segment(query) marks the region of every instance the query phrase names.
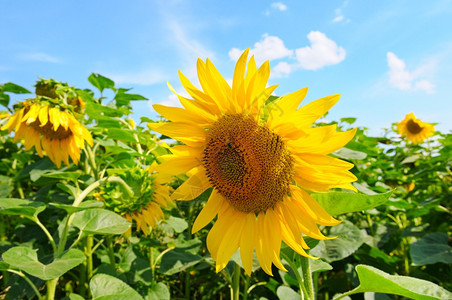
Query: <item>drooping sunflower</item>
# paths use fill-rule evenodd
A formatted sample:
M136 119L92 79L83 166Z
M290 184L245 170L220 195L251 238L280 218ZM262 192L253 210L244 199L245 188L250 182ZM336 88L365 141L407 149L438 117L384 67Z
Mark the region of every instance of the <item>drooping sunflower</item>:
M26 150L28 150L34 146L37 153L41 157L46 154L55 165L59 168L62 162L69 166L69 156L76 165L80 158L80 151L84 146L85 141L92 146L94 142L89 131L75 118L73 113L69 110L64 109L47 101L42 101L39 96L36 98L27 100L18 104L19 107L2 128L2 130L8 129L11 133L14 129L15 133L14 141L16 142L22 139Z
M397 124L398 132L409 140L415 144L421 143L422 142L434 134L434 127L432 124L426 123L416 118L413 113L410 113L405 116L405 119L398 123Z
M158 221L165 218L161 207L166 208L173 203L170 197L171 187L167 185L169 178L168 176L158 174L152 171L154 166L149 167L151 168L143 169L133 168L129 170L125 170L118 175L126 182L133 192L133 197L124 192L121 186L113 182L109 182L98 192L93 194L96 199L104 202L106 208L119 214L131 222L136 221L136 231L141 231L147 236L153 227L155 227ZM131 228L125 233L126 237L131 235Z
M305 88L280 98L268 105L264 105L276 86L266 87L270 72L268 61L257 69L253 55L248 62L248 49L237 61L231 87L208 58L205 62L198 58L197 67L201 90L192 85L183 74L179 73L182 84L193 100L177 95L183 108L154 105L156 111L172 122L147 124L154 130L184 143L171 148L172 154L163 158L167 160L158 166L158 171L171 174L187 173L189 177L171 196L173 200L192 200L208 188L213 188L209 199L193 225L193 234L218 217L207 237L207 247L216 263L216 272L222 270L227 264L232 254L239 248L243 266L247 274L251 273L254 250L262 269L271 276L271 264L285 271L279 257L282 240L299 254L310 257L304 249L309 249L301 234L318 239L329 239L320 232L317 224L331 226L341 223L329 215L310 195L308 191L327 191L332 188L343 188L355 190L351 184L357 178L349 171L354 165L327 155L342 147L352 139L356 130L336 132L336 125L311 128L311 124L326 113L339 99L339 95L328 96L297 109L307 92Z

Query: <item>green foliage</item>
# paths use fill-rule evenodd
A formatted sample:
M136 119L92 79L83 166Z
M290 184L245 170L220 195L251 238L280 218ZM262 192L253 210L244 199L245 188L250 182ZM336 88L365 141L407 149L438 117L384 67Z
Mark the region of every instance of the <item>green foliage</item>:
M85 145L78 166L72 163L59 169L46 157L40 158L33 149L27 150L6 131L0 131L0 267L2 278L0 283L6 299L31 298L46 292L49 299L75 299L224 299L230 297L230 288L234 280L234 264L242 265L239 251L233 254L227 267L217 274L205 240L212 223L193 235L190 229L211 193L211 188L192 201L181 202L161 208L164 216L150 233L143 232L137 224L155 216L140 216L139 212L155 202L156 179L148 174L151 166L162 161L161 156L168 153L167 146L147 128L146 123L155 121L145 117L135 126L132 101L143 101L147 98L115 85L115 81L98 74L91 74L88 80L96 90L80 90L54 80L40 80L36 87L37 93L48 101L66 100L75 95L84 101L84 111L79 106L76 118L90 131L94 141L93 147ZM400 138L392 127L382 137L369 137L364 128L359 128L354 139L332 155L351 162L356 166L352 170L358 179L354 184L358 193L342 190L311 194L327 212L342 222L338 226L320 228L326 236L335 238L319 241L304 236L314 260L303 258L282 242L280 259L289 272L273 270L274 278L262 271L255 256L252 275L239 278L241 297L249 299L300 299L302 293L309 294L307 281L311 278L317 299L340 298L359 293L381 293L416 299L451 299L452 279L451 215L452 199L452 135L439 132L427 143L414 145ZM10 97L31 93L26 89L12 83L0 84L0 103L13 113L14 107ZM263 114L278 114L277 96L270 96ZM345 130L354 124L356 118L342 118L337 124L339 130ZM166 182L175 189L188 178L183 174ZM76 110L73 104L67 103L68 109Z

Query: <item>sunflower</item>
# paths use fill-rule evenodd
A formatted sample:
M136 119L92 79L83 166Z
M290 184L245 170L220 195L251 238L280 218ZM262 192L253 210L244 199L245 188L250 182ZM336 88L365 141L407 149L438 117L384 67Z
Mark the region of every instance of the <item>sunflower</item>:
M22 142L27 150L34 146L36 151L41 158L44 152L59 169L62 161L69 166L69 156L76 165L80 158L80 151L84 146L85 141L92 146L93 142L91 134L82 124L78 122L73 113L68 109L64 109L60 106L46 100L40 96L36 98L27 100L18 104L19 107L13 115L9 117L8 122L1 128L2 130L9 129L10 132L14 130L15 134L14 141L16 142L23 138Z
M151 173L155 166L151 166L150 168L144 169L133 168L129 170L124 170L121 174L117 174L126 182L133 192L133 196L129 196L123 191L121 186L113 182L107 182L105 187L99 192L92 194L96 199L104 202L106 208L119 214L131 222L136 221L136 231L141 231L147 236L150 232L151 228L155 227L158 221L163 219L164 215L161 207L166 208L174 202L169 198L171 187L167 185L168 180L168 176ZM131 228L125 234L131 236Z
M207 247L216 263L217 273L226 266L232 254L239 248L243 266L247 274L251 274L254 251L263 270L272 276L272 264L282 270L286 270L279 259L281 240L302 256L311 257L305 251L308 247L301 234L317 239L329 239L320 232L317 224L331 226L341 223L329 215L310 195L308 191L325 192L332 188L343 188L355 190L351 184L357 178L349 171L354 165L327 155L348 143L357 131L336 132L336 125L311 128L311 124L327 112L339 99L339 95L328 96L297 109L308 90L304 88L265 105L276 86L266 87L270 72L268 61L257 69L253 55L247 64L249 50L245 50L236 65L231 88L209 59L204 62L198 58L197 67L201 90L192 85L183 74L179 73L182 84L193 99L178 96L183 108L154 105L156 111L172 122L168 123L149 123L152 129L186 144L171 147L172 155L164 156L165 161L157 167L158 171L173 174L187 173L189 177L171 196L173 200L192 200L207 189L212 188L210 198L195 220L192 232L196 232L218 217L207 237Z
M397 124L398 132L409 140L415 144L421 143L422 142L434 134L434 126L431 124L423 122L415 117L413 113L410 113L405 116L405 119L398 123Z

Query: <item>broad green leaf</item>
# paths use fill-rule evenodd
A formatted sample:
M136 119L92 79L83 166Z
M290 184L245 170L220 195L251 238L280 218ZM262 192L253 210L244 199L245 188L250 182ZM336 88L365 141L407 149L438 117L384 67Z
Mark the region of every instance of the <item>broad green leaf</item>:
M69 299L70 300L83 300L86 299L81 296L77 294L73 293L71 293L71 295L70 293L68 297Z
M333 267L331 265L324 261L320 259L314 260L310 259L309 262L310 262L311 270L312 273L319 272L328 271L333 269Z
M64 253L58 258L55 259L52 263L45 265L38 260L37 251L26 247L19 246L8 249L2 256L4 261L14 267L22 270L29 274L44 280L49 280L57 278L61 276L84 261L85 257L82 251L75 249L71 249Z
M349 117L345 118L340 118L341 123L342 122L345 122L351 125L352 124L356 121L356 118L352 117Z
M127 105L131 102L129 101L149 100L148 99L141 95L135 94L121 93L117 93L114 99L115 99L118 106L122 106Z
M152 283L147 295L143 298L146 300L169 300L170 298L170 293L167 286L164 283L161 282L157 283Z
M3 197L8 197L8 196L12 191L14 188L15 187L5 184L0 184L0 198Z
M66 172L52 171L54 172L42 174L41 177L52 178L62 180L68 180L73 182L77 182L77 180L81 175L81 173L79 172Z
M10 268L9 264L5 263L7 262L1 261L0 262L0 271L5 271L9 269Z
M71 205L58 203L50 203L48 204L58 208L63 209L69 214L76 212L83 211L88 209L99 208L103 206L103 203L99 201L95 200L89 200L82 202L80 206L76 207Z
M373 267L365 265L358 265L355 269L358 274L360 285L355 289L344 294L335 296L334 299L342 298L344 296L358 293L373 292L399 295L413 299L420 300L448 299L452 299L452 293L437 285L431 282L407 276L390 275Z
M384 204L388 200L392 193L393 192L389 192L381 194L371 195L354 193L342 192L330 192L326 193L316 193L310 194L329 214L333 216L353 212L367 210L378 206Z
M65 192L74 197L76 197L77 193L77 188L71 185L62 183L57 183L56 186Z
M295 291L289 287L285 286L279 286L276 293L279 299L282 300L299 300L301 296Z
M184 231L184 230L188 228L188 224L184 219L171 216L168 219L164 220L165 221L161 224L161 228L166 231L170 233L180 233Z
M85 234L121 234L128 230L131 225L129 221L117 214L113 212L103 209L97 209L95 208L75 213L72 224Z
M310 254L319 257L323 258L329 262L337 261L349 256L353 253L362 245L364 241L364 237L360 229L348 221L345 221L340 224L331 228L330 236L338 236L334 239L320 241L318 245L310 251Z
M136 291L124 282L112 276L105 274L98 274L93 276L91 280L89 285L93 300L143 300L143 297Z
M429 233L422 238L418 241L412 244L410 248L410 254L412 259L413 265L425 265L432 264L440 262L448 264L452 263L452 247L448 245L448 235L444 233Z
M115 140L120 140L128 142L136 143L137 141L133 134L135 132L129 129L121 128L109 128L107 133L109 138L111 138Z
M6 83L1 86L0 91L4 92L8 92L16 94L28 94L32 93L23 87L13 83L9 82Z
M3 107L8 107L10 100L10 96L6 94L5 94L0 91L0 105L5 106Z
M335 155L341 158L346 159L355 159L359 160L363 159L367 157L367 154L363 152L358 151L343 147L343 148L340 149L332 153Z
M418 155L414 155L407 157L400 163L405 164L412 163L419 159L421 157Z
M31 218L36 218L39 213L43 211L46 207L45 203L37 201L33 201L21 199L13 198L0 198L0 214L19 215Z
M194 255L187 251L184 251L176 248L164 254L161 261L160 270L161 273L167 275L172 275L180 272L198 263L204 259L198 255Z
M88 77L88 81L94 86L102 93L104 89L109 88L109 89L113 89L114 87L114 81L110 79L99 74L93 73Z

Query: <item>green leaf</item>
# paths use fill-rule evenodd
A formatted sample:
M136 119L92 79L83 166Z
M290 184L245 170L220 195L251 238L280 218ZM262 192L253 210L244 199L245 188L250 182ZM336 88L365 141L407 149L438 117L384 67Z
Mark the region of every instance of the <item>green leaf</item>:
M418 241L412 244L410 248L410 254L412 259L413 265L425 265L432 264L440 262L448 264L452 263L452 248L448 244L448 235L444 233L429 233L422 238Z
M332 153L335 155L341 158L346 159L354 159L361 160L367 157L367 154L363 152L358 151L343 147L343 148L340 149Z
M352 124L356 121L356 118L350 117L346 117L348 118L340 118L341 123L342 122L345 122L351 125Z
M413 299L420 300L448 299L452 299L452 293L437 285L431 282L407 276L390 275L373 267L364 265L359 265L355 268L359 278L360 284L357 288L344 294L335 296L334 299L348 295L367 292L374 292L399 295Z
M400 163L405 164L412 163L419 159L421 157L418 155L414 155L407 157Z
M102 93L104 89L108 88L110 89L114 89L114 81L110 79L99 74L93 73L88 77L88 81L94 86Z
M10 268L9 264L5 263L7 262L1 261L0 262L0 271L6 271Z
M70 299L68 300L83 300L86 299L81 296L77 294L73 293L71 293L68 298Z
M13 83L9 82L6 83L2 85L1 90L3 92L8 92L16 94L28 94L32 93L23 87Z
M113 212L103 209L90 209L75 213L72 224L85 234L121 234L128 230L131 225L129 221L117 214Z
M167 275L172 275L182 271L198 263L204 259L197 255L191 254L190 252L179 249L174 249L164 254L161 261L160 270L161 273Z
M7 184L0 184L0 197L8 197L9 194L13 191L14 187Z
M152 283L147 295L145 297L146 300L169 300L170 298L170 293L167 286L164 283L161 282L157 283Z
M12 266L24 271L29 274L44 280L51 280L61 276L84 261L85 257L82 251L75 249L71 249L63 253L60 257L55 259L52 263L46 265L41 263L38 259L37 254L37 250L25 247L19 246L8 249L2 256L4 261Z
M93 300L143 300L142 296L128 285L122 281L112 276L105 274L98 274L93 276L91 280L89 285Z
M310 251L310 254L323 258L329 262L336 261L340 260L347 257L353 253L362 245L364 241L364 237L360 229L350 222L349 221L345 221L340 224L331 228L330 236L337 236L337 239L326 240L320 241L318 245Z
M285 286L279 286L276 293L279 299L282 300L299 300L301 296L295 291L289 287Z
M81 173L79 172L66 172L54 171L54 172L42 174L41 177L52 178L62 180L68 180L74 182L74 183L78 181L77 180L81 175Z
M164 220L165 221L161 224L161 228L167 232L172 233L180 233L184 231L184 230L188 228L188 224L184 219L171 216L168 219Z
M10 96L6 94L3 94L0 90L0 105L5 106L3 107L8 107L10 99Z
M342 192L330 192L326 193L314 193L310 195L330 214L334 216L346 213L367 210L378 206L384 204L388 200L392 193L393 192L389 192L381 194L371 195L354 193Z
M310 259L311 273L327 271L334 269L333 268L331 265L324 261L320 259L314 260Z
M43 211L46 207L45 203L37 201L33 201L21 199L11 198L0 198L0 214L19 215L26 217L32 218L36 218L39 213Z
M122 106L127 105L131 102L129 101L135 101L148 100L148 99L141 95L135 94L121 93L117 93L114 99L115 99L118 106Z
M58 203L50 203L48 204L58 208L63 209L69 214L77 212L86 210L88 209L99 208L103 206L103 203L99 201L95 200L89 200L82 202L80 206L76 207L71 205Z
M136 143L137 142L133 134L135 132L131 130L123 128L109 128L108 131L108 137L109 137L115 140L120 140L128 142Z

